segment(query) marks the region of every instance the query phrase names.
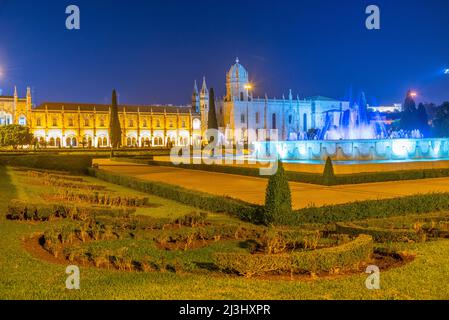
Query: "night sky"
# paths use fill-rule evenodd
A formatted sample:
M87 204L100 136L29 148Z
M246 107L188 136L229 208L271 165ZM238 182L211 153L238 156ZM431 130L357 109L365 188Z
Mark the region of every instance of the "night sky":
M127 0L0 0L0 67L5 75L0 80L3 94L12 94L14 84L18 86L20 95L24 96L26 86L32 86L35 103L46 101L89 102L101 103L109 102L112 88L117 88L122 104L189 104L194 79L199 82L206 75L209 87L214 87L218 95L225 94L225 74L238 56L242 65L246 67L255 86L255 95L275 97L287 96L289 89L303 97L319 94L337 98L346 98L351 87L354 93L364 89L370 104L387 104L402 101L408 88L414 88L419 94L419 101L438 103L449 98L449 75L443 75L444 68L449 68L449 0L389 0L385 1L327 0L264 1L260 0L194 0ZM65 7L71 4L79 5L81 13L81 31L70 31L65 28ZM379 5L381 12L381 31L370 31L365 28L365 8L371 4Z

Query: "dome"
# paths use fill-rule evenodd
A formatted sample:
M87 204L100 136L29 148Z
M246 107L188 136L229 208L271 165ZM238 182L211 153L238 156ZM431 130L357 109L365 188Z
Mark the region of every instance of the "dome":
M244 67L240 64L239 65L239 60L240 59L236 58L236 64L232 65L228 73L228 77L231 82L237 81L243 83L249 82L248 81L248 73Z

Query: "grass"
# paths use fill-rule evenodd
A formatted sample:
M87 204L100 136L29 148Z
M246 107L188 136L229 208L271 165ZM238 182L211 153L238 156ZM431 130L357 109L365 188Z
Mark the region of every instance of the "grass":
M365 288L365 274L312 281L300 281L247 279L228 275L157 273L137 273L81 267L81 290L65 290L65 265L53 264L36 258L22 248L22 239L36 232L41 232L60 222L30 223L7 221L1 213L0 218L0 299L288 299L449 299L447 284L449 276L449 240L443 240L414 244L393 244L385 245L397 250L412 251L418 253L415 261L400 268L381 272L381 290L371 291ZM0 212L4 213L9 200L13 198L31 199L35 200L42 187L24 184L22 178L10 169L0 167ZM160 201L163 207L150 209L146 214L160 216L167 211L176 216L183 210L189 211L193 209L154 196L151 201ZM223 222L237 222L225 215L211 215L212 219ZM137 194L134 190L106 184L112 190ZM103 182L89 178L90 183L103 184ZM193 250L189 255L195 255L200 251ZM122 244L131 246L133 240L125 240L131 242ZM151 248L137 248L144 251Z

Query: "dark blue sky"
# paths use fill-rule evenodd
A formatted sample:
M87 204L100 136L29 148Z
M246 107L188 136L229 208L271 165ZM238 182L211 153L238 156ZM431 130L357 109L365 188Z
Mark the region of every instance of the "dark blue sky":
M247 69L256 86L255 95L283 96L290 88L301 97L319 94L343 99L352 85L354 93L364 89L370 104L401 102L408 88L415 88L421 96L418 100L439 102L449 99L449 76L443 76L443 67L449 67L449 0L390 0L386 1L340 0L298 0L294 1L230 0L146 0L0 0L0 65L5 74L0 84L4 94L10 94L15 83L23 96L27 85L32 85L35 101L108 102L112 88L118 88L121 103L135 104L168 103L178 104L189 103L194 79L200 81L203 75L220 96L225 93L225 74L237 56ZM368 31L365 27L365 7L370 4L378 4L381 11L381 31ZM81 31L65 30L65 7L70 4L77 4L81 11Z

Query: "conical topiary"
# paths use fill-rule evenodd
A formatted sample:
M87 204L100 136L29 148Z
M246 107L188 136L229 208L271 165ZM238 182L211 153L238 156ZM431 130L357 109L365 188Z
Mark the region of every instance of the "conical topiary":
M335 184L336 180L335 174L334 173L333 164L331 158L332 157L327 157L327 158L324 169L323 176L323 183L326 185L331 185Z
M292 207L291 192L281 160L278 160L278 167L276 172L274 175L270 176L267 187L266 192L265 206L263 212L263 217L262 222L266 224L288 224L292 217Z

